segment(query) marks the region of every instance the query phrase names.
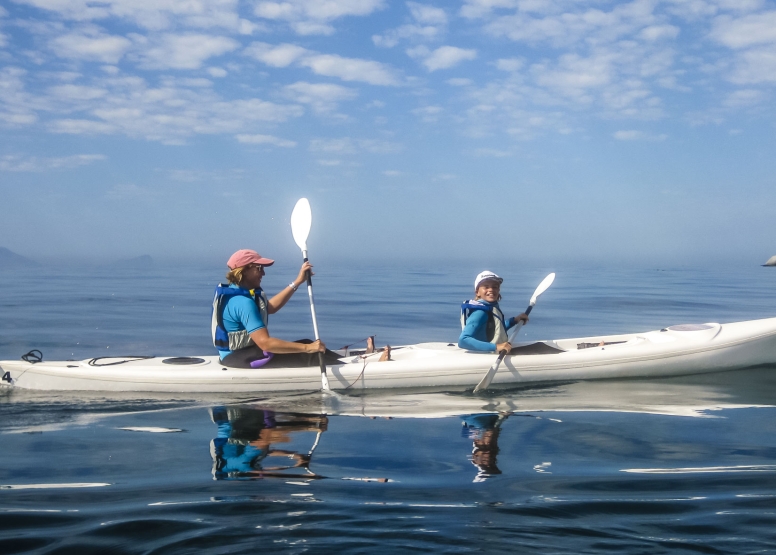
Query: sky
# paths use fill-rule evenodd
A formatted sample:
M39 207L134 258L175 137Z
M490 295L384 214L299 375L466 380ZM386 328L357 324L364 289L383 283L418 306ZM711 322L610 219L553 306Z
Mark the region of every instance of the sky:
M158 260L220 260L239 248L252 248L277 260L300 256L290 233L290 215L297 198L309 197L314 217L309 244L312 259L598 261L696 262L761 264L776 253L776 145L774 99L776 80L776 2L761 0L468 0L443 2L368 0L1 0L0 5L0 245L31 258L122 258L149 254Z

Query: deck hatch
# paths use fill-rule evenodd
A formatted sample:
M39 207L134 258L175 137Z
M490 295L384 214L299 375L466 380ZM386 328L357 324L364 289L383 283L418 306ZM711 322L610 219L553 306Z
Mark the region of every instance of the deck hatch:
M713 326L706 324L681 324L668 327L667 329L671 331L700 331L713 329Z
M170 358L162 359L162 363L166 364L175 365L187 365L200 364L206 362L205 359L193 357L174 357Z

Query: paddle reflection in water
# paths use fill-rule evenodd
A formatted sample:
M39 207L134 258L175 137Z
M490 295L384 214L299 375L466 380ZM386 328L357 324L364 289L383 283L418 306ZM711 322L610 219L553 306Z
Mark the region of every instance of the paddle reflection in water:
M308 415L289 413L275 413L274 411L242 406L217 406L210 409L211 419L218 427L217 437L211 441L210 451L213 459L213 476L215 480L280 477L284 478L295 477L309 480L323 478L309 469L312 455L322 433L327 430L328 420L325 415ZM291 442L291 433L316 432L315 441L307 454L296 451L274 448L273 445ZM290 459L292 463L280 464L280 459L284 462Z

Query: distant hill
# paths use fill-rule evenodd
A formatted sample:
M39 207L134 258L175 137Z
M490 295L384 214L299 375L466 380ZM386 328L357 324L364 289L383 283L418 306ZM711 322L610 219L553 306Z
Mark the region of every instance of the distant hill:
M0 247L0 269L5 269L28 268L38 266L38 263L25 257L15 253L4 247Z
M153 259L150 255L142 255L137 257L119 260L112 264L111 267L123 269L142 270L151 269L155 267L155 263Z

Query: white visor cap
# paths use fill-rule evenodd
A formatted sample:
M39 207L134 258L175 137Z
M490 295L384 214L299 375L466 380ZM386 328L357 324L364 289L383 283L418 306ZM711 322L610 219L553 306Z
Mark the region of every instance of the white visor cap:
M476 292L481 282L488 280L497 281L500 285L503 281L503 278L502 278L493 272L489 271L482 271L475 279L474 288Z

